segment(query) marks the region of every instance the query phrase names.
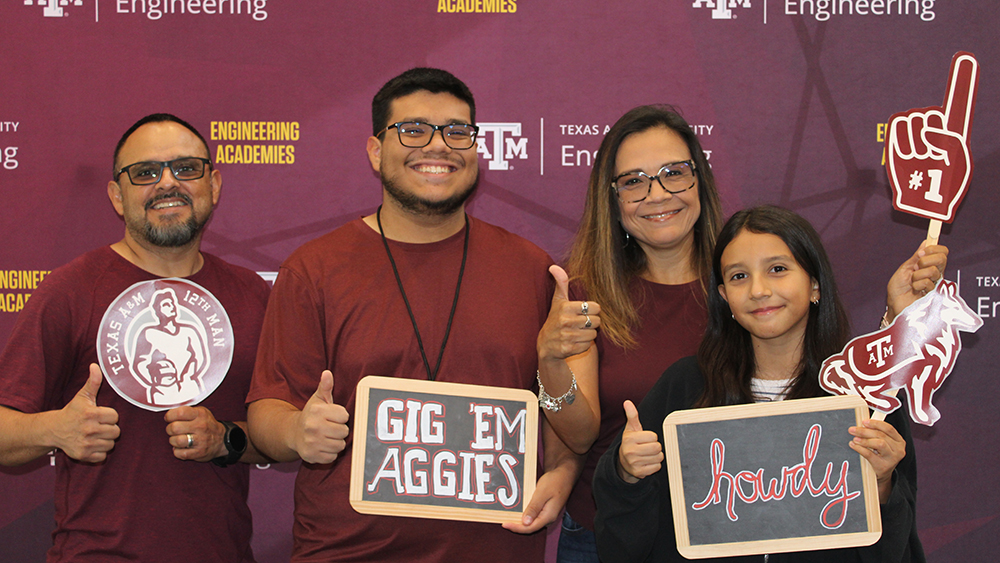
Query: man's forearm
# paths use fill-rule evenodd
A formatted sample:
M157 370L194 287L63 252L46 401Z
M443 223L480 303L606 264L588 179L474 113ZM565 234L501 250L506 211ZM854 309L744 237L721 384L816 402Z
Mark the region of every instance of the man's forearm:
M56 447L51 437L51 419L54 413L48 412L28 414L4 407L0 407L0 464L7 466L16 466L25 464L46 454Z
M294 442L291 435L294 431L295 419L301 411L289 403L276 399L261 399L250 404L248 411L248 434L251 443L263 458L279 462L288 462L300 459L299 455L292 446ZM246 454L241 461L248 461Z

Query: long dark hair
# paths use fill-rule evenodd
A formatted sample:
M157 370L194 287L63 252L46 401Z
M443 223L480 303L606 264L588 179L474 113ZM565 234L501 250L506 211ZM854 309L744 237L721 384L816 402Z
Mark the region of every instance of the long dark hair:
M615 165L620 146L628 136L658 127L666 128L679 134L687 146L695 165L701 211L694 227L694 246L691 266L705 285L711 268L710 260L717 232L722 222L721 208L713 174L698 139L687 122L673 107L665 105L648 105L634 108L622 116L610 129L601 143L589 181L584 212L571 248L567 263L569 275L580 282L590 299L601 304L602 332L617 346L629 348L637 344L631 332L640 321L629 291L631 281L646 270L646 258L641 246L625 237L617 195L611 185L616 172Z
M716 289L723 281L720 263L723 251L741 231L778 236L786 243L796 261L819 285L820 299L818 305L810 306L803 346L803 352L795 379L788 389L787 398L815 397L821 394L818 378L820 365L827 357L840 351L850 338L849 321L838 294L830 263L818 234L808 221L791 211L773 206L761 206L737 212L724 225L719 235L713 256L711 289L708 293L708 325L698 352L698 362L705 379L705 390L695 407L718 406L753 402L750 384L756 368L750 333L733 319L728 305Z

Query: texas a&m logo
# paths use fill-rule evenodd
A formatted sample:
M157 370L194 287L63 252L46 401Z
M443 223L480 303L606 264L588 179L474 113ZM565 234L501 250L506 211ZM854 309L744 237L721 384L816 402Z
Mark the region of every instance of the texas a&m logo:
M510 169L509 161L515 158L528 159L527 148L527 138L521 136L521 122L504 123L498 122L482 123L481 121L478 125L480 132L477 138L477 151L488 163L488 170L506 170Z
M693 0L692 8L712 8L712 19L736 19L732 9L737 7L750 8L751 4L750 0Z
M75 6L83 6L83 0L37 0L37 2L33 2L32 0L24 0L24 5L29 6L33 4L44 5L43 14L44 17L62 17L65 15L64 8L70 5Z
M219 301L207 290L199 285L184 279L167 278L137 283L126 290L110 304L102 320L97 341L100 365L108 382L118 394L133 404L147 410L158 411L199 403L220 385L228 372L233 356L233 329L227 313Z

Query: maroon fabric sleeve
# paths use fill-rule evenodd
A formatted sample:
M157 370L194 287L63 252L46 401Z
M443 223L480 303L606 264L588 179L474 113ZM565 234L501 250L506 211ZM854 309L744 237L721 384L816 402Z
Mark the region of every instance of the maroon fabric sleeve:
M695 354L707 322L704 294L699 281L673 286L653 283L640 278L634 281L630 290L637 305L641 323L634 331L639 346L628 351L614 345L599 333L597 344L599 355L599 388L602 418L598 437L587 456L583 471L567 503L567 510L574 520L592 531L596 508L592 494L592 481L598 460L620 434L625 424L623 402L628 398L638 406L665 369L681 358Z

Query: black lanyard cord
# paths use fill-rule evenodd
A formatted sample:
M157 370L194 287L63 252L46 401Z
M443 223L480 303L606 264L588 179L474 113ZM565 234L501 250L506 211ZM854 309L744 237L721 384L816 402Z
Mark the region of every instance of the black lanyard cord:
M395 276L396 281L411 321L426 372L429 380L434 381L440 368L445 348L449 337L452 324L457 307L460 291L468 254L469 240L469 221L466 213L465 217L465 227L463 257L456 286L455 293L444 336L435 368L432 373L425 351L421 336L410 304L407 297L396 265L383 230L380 217L381 209L381 204L377 210L376 217L380 235Z

